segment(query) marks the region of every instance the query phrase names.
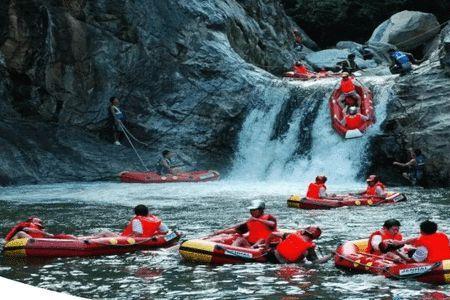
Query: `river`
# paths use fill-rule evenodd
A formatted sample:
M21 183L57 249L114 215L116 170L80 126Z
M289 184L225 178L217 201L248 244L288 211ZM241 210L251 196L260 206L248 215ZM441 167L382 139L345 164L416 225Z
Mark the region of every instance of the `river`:
M312 224L323 227L323 234L317 243L324 253L335 248L340 242L365 237L372 231L380 227L386 218L398 218L401 222L403 232L407 237L418 233L418 222L430 217L439 223L442 231L450 232L448 205L450 192L446 190L427 190L411 188L394 189L407 193L408 202L376 207L341 208L327 211L305 211L287 207L286 200L290 194L304 192L306 182L243 182L226 180L212 183L151 185L111 183L74 183L0 188L0 236L4 236L15 223L30 215L37 215L44 220L50 232L63 232L78 235L85 235L105 230L120 231L131 217L133 206L140 203L146 204L169 225L176 228L185 234L183 240L204 236L215 230L229 226L247 218L248 214L245 208L254 198L266 201L267 211L278 218L280 227L291 228ZM39 261L1 257L0 276L37 286L88 298L141 299L244 299L259 299L268 298L293 299L416 299L428 293L437 291L450 293L450 288L434 286L413 281L393 281L380 276L349 274L335 268L332 261L320 266L308 266L257 264L210 266L189 264L182 261L176 248L167 250L149 251L118 256L109 256L94 258L68 258ZM335 185L330 179L329 190L346 191L363 186Z

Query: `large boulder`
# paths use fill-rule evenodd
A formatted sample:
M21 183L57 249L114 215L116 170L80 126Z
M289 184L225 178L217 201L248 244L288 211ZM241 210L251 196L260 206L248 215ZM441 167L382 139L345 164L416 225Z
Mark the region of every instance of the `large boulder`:
M437 19L433 14L414 11L403 11L393 15L393 16L379 25L375 30L368 42L379 42L392 44L403 50L413 50L433 39L440 31L439 23Z
M439 57L441 65L449 75L450 73L450 24L449 24L442 30L440 40L441 44L439 53Z

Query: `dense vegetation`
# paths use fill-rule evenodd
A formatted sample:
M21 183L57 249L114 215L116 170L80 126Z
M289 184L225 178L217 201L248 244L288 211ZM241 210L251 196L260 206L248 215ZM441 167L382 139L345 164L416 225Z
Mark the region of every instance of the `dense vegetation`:
M352 40L360 42L364 42L368 40L375 27L395 13L404 10L414 10L433 13L437 16L440 22L444 22L450 19L450 0L282 0L287 12L299 25L303 29L322 47L330 46L341 40Z

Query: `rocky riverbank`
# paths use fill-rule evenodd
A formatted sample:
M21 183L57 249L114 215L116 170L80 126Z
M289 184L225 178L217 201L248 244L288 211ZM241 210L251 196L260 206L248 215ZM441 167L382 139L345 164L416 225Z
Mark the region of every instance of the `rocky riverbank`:
M275 77L291 66L292 62L302 56L311 67L330 67L350 52L358 52L358 61L369 73L380 74L388 72L380 47L385 42L396 44L402 49L422 52L426 61L413 74L397 78L398 101L393 103L384 126L384 134L373 141L372 168L390 179L397 177L398 171L391 168L392 159L399 158L404 148L410 145L421 147L430 159L429 172L436 180L435 185L450 185L448 170L450 155L445 140L449 131L448 107L450 56L448 26L441 31L433 15L407 12L403 17L393 17L378 27L368 44L376 55L373 60L364 60L355 43L339 43L338 48L319 52L318 45L303 32L305 47L301 53L295 51L290 30L298 27L286 14L282 5L277 0L217 1L140 1L134 2L112 1L43 1L26 2L11 0L0 3L0 138L2 153L0 160L0 185L105 179L113 177L124 169L143 169L131 146L113 146L107 112L109 97L116 95L121 99L130 131L148 146L139 145L138 150L148 167L154 163L161 149L171 147L202 168L215 168L225 172L232 163L238 133L244 118L257 102L266 101L288 87ZM411 35L394 35L408 27ZM412 43L407 39L421 35Z

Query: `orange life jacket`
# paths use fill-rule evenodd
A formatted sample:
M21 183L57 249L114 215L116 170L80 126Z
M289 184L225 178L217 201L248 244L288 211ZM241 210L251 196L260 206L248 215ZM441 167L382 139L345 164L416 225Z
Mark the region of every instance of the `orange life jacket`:
M46 236L41 232L27 232L27 234L31 236L33 238L43 238ZM26 227L33 229L39 230L42 231L42 227L33 223L30 223L30 225Z
M364 124L364 120L362 118L361 114L357 114L353 116L352 115L348 115L345 117L346 127L348 129L356 129L360 127Z
M294 66L294 73L303 75L307 75L309 72L307 68L303 65L301 66Z
M414 246L416 247L423 246L428 250L428 254L425 262L433 263L448 259L450 259L450 251L449 240L446 234L442 232L436 232L436 233L428 235L421 234L419 238L415 241Z
M382 255L382 252L378 250L373 249L372 244L372 240L375 235L379 235L382 237L382 241L387 240L394 240L401 241L403 238L401 234L399 233L393 235L389 232L385 230L377 230L370 235L367 248L365 250L366 253L369 253L377 255Z
M249 243L253 244L257 242L258 240L262 239L266 239L272 232L276 230L276 228L272 229L267 226L267 225L255 220L250 220L246 222L248 230L248 235L247 239ZM257 219L265 220L269 220L273 218L271 215L264 215L260 217Z
M320 199L320 190L323 186L326 190L326 188L325 184L319 183L310 183L310 185L309 185L306 197L309 198L316 199Z
M156 234L160 226L161 222L161 221L158 217L151 215L146 216L148 217L141 216L137 216L133 217L124 230L121 234L121 236L129 236L133 234L133 230L132 225L133 220L138 220L141 222L143 231L142 236L143 237L150 237Z
M345 93L349 93L355 91L355 86L351 78L349 78L345 80L343 79L341 80L340 89L341 87L341 92Z
M280 242L276 248L279 254L288 262L293 263L303 259L303 255L307 249L316 247L314 243L310 241L306 241L302 235L303 234L299 231L288 235L286 239Z
M383 191L385 190L385 186L380 182L378 182L373 186L368 186L365 193L366 196L377 196L376 189L377 187L381 187L383 190Z

